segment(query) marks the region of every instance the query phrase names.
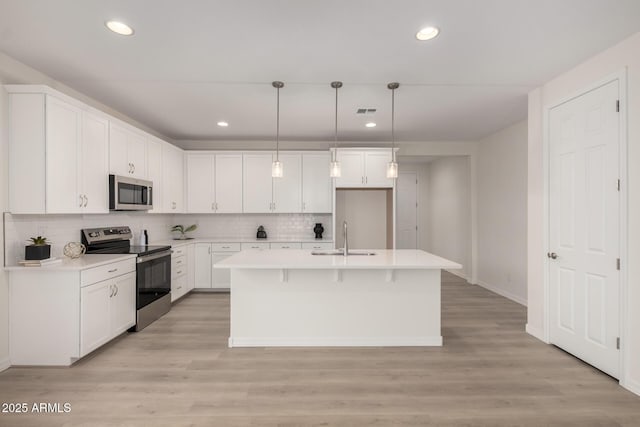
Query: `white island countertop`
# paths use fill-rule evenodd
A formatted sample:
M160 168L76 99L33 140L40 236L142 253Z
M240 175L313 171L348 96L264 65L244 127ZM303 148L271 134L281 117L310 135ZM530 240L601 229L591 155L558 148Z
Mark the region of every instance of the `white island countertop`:
M378 269L384 270L393 269L462 269L461 265L430 253L420 250L399 249L393 250L367 250L367 252L375 252L376 255L350 255L346 257L339 255L312 255L310 250L294 250L290 249L278 250L245 250L235 254L215 264L213 268L222 269L289 269L293 270L304 269L365 269L369 270Z

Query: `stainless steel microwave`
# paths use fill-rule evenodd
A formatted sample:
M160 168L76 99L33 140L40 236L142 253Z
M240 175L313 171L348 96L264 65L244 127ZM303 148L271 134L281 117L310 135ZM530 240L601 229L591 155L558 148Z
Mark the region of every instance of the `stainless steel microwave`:
M153 183L150 181L115 175L109 175L109 209L118 211L135 210L148 210L153 209Z

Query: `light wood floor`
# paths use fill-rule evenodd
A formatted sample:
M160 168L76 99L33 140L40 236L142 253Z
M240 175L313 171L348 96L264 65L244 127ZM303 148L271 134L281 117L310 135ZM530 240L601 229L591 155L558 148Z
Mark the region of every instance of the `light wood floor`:
M73 406L71 414L0 415L0 426L96 425L205 426L389 425L486 426L640 426L640 398L617 386L616 381L556 348L544 344L524 333L526 308L476 286L472 286L451 275L443 275L443 332L445 344L442 348L385 348L227 349L229 296L225 294L191 294L175 305L170 313L140 333L126 335L69 368L12 368L0 374L0 402L69 402Z

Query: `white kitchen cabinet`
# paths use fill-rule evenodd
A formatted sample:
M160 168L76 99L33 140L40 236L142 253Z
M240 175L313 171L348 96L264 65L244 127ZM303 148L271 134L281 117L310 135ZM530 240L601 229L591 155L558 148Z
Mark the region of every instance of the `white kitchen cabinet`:
M195 244L189 244L186 251L187 255L187 277L186 282L187 292L189 292L195 288Z
M126 176L143 179L147 179L147 170L146 139L142 134L130 127L123 124L116 123L112 121L110 124L109 141L109 168L111 174Z
M211 288L212 268L211 247L211 243L196 243L194 246L194 288L204 289Z
M80 357L84 356L132 327L136 323L135 272L130 272L123 275L86 286L81 288L80 305L81 320L80 325Z
M162 184L162 199L164 206L163 211L167 213L180 213L184 212L184 155L182 150L165 142L162 146L163 174Z
M163 173L162 154L162 144L165 143L158 140L150 140L147 141L147 179L152 182L152 202L154 207L155 208L147 212L154 213L158 213L162 212L163 205L162 200L162 190L163 184L162 177Z
M243 242L245 243L241 243L241 250L254 249L262 250L269 249L270 249L270 244L266 242Z
M299 242L273 242L275 243L270 243L270 249L301 249L302 247L301 243Z
M41 213L108 213L107 184L107 168L108 126L106 117L87 106L62 95L54 97L47 88L38 86L6 85L9 96L9 189L10 211L14 213L32 214Z
M335 185L339 188L391 188L394 184L393 179L387 178L386 175L387 163L391 161L392 156L390 150L384 149L354 150L346 149L342 149L337 151L337 159L341 164L341 177L335 179Z
M172 262L171 269L172 276L171 283L171 301L174 302L186 294L193 289L194 271L194 263L192 258L194 255L194 244L189 244L176 247L173 250L171 262Z
M68 366L134 325L136 317L135 284L136 258L127 255L125 259L85 269L59 268L17 268L9 270L9 318L10 359L13 365L37 365ZM85 259L85 263L92 262Z
M329 250L334 249L334 245L333 242L303 242L301 247L302 249L321 250Z
M243 156L243 212L248 213L269 213L273 211L272 176L271 177L272 154L245 154Z
M332 213L332 184L329 172L330 164L330 153L320 153L306 154L302 154L302 212L309 213Z
M302 211L302 171L301 154L279 154L279 160L283 163L284 173L282 178L271 178L271 166L276 156L269 154L244 154L243 159L243 213L296 213Z
M231 252L212 252L212 274L211 289L230 289L230 270L226 269L214 269L213 265L229 257L235 253Z
M215 184L215 213L239 213L243 212L243 159L242 154L215 154L215 176L214 180Z
M191 153L186 155L187 197L187 212L192 213L242 213L242 154L215 154Z

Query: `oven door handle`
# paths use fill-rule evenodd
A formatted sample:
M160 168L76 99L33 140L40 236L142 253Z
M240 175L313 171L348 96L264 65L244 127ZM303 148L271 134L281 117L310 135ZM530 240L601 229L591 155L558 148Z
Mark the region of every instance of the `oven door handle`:
M137 258L137 263L141 263L149 261L168 256L171 256L172 250L167 250L169 251L164 251L159 253L143 256Z

